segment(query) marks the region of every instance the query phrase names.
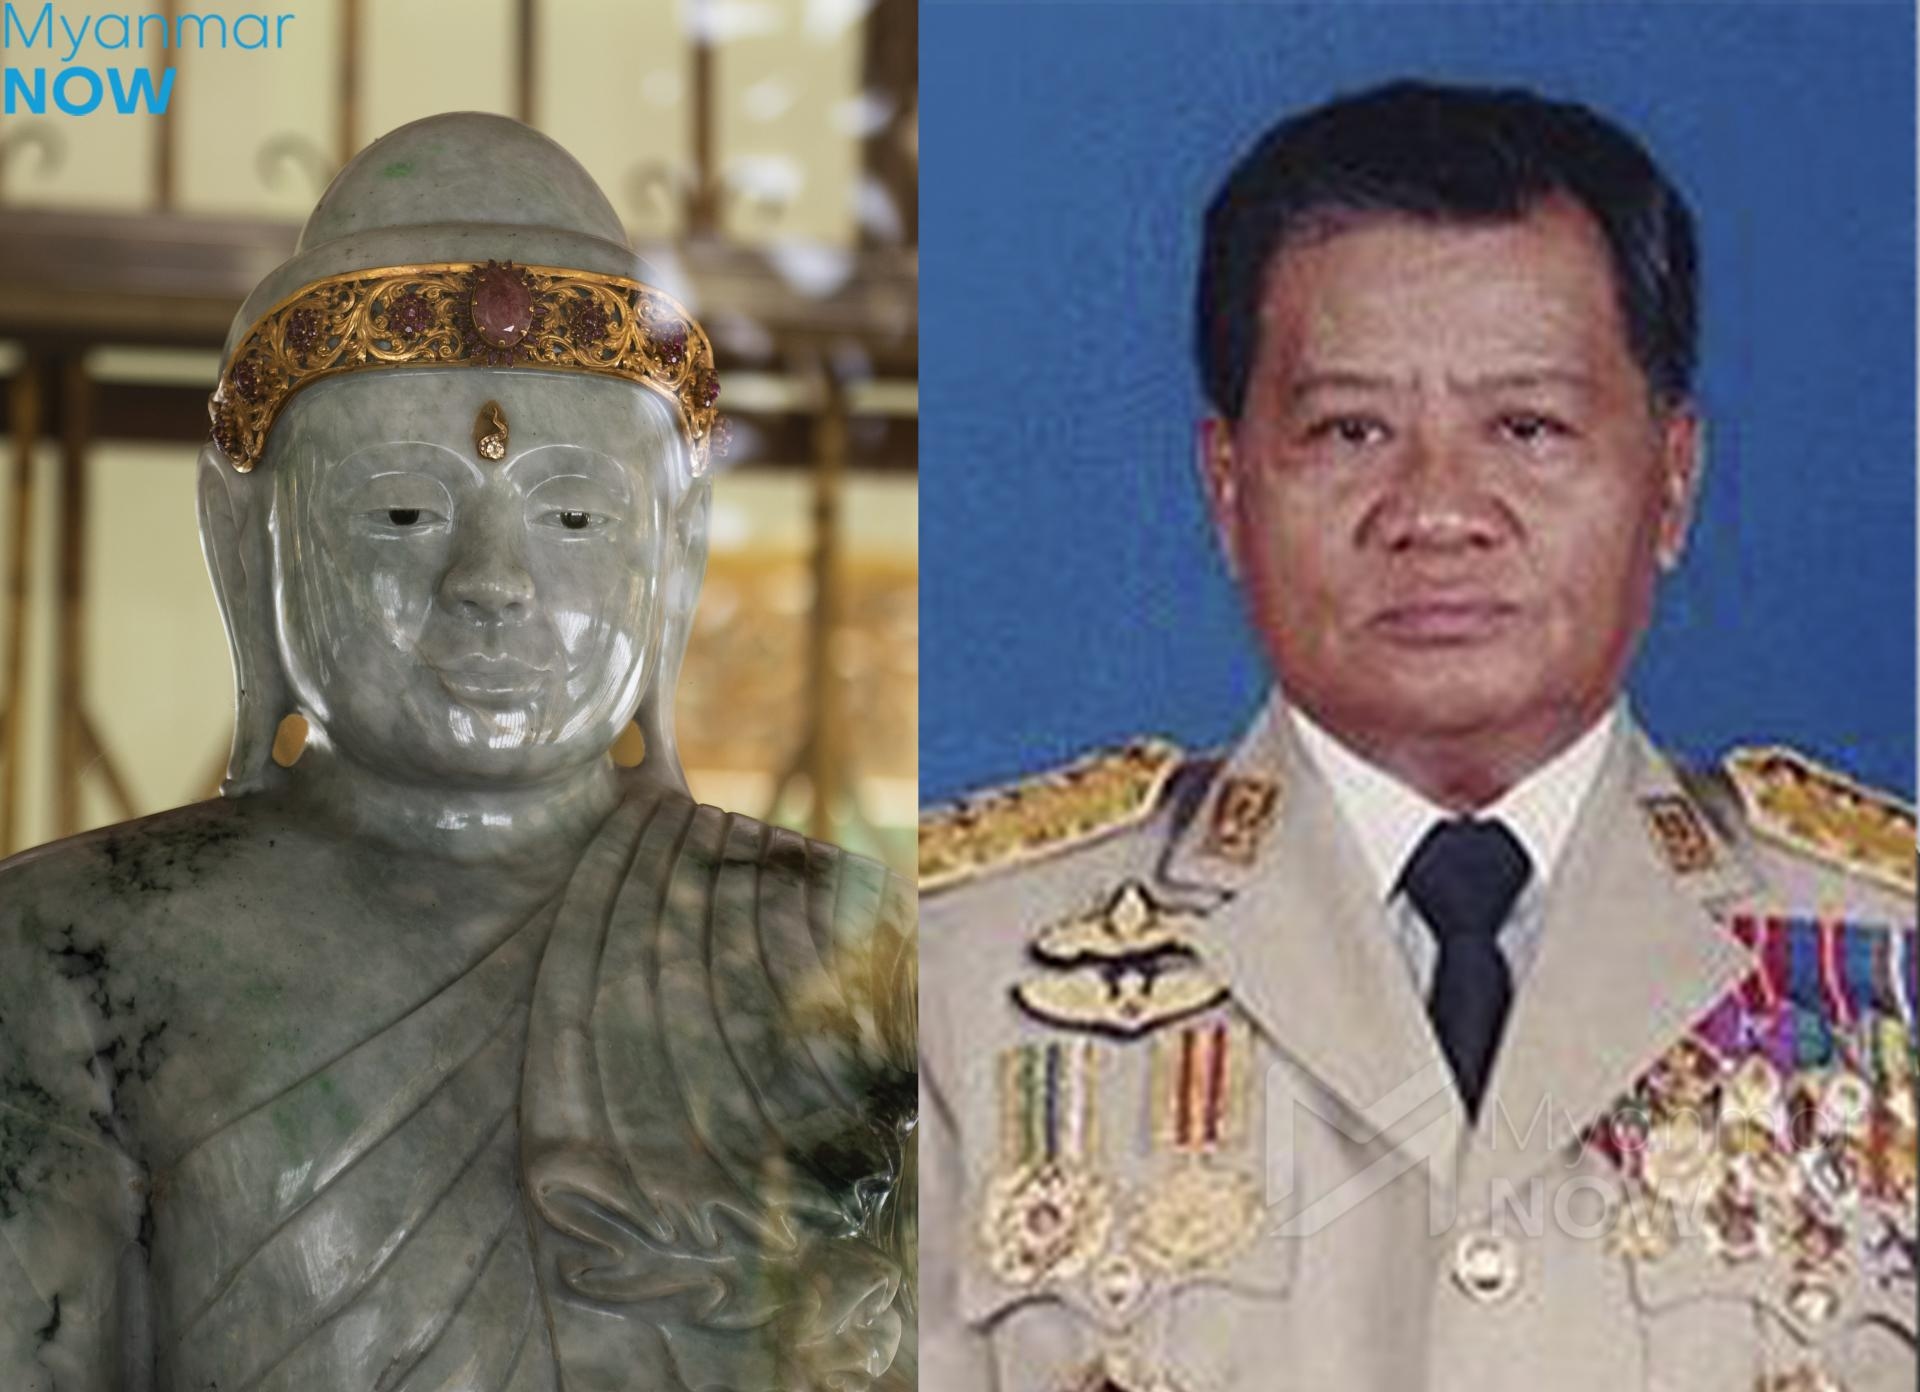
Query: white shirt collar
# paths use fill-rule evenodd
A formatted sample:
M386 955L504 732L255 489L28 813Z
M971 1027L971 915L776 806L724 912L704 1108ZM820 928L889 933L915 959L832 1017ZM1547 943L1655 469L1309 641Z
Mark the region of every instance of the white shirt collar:
M1345 746L1298 710L1287 708L1309 758L1326 779L1345 818L1358 837L1377 882L1382 902L1390 899L1404 865L1430 827L1454 815ZM1501 819L1526 847L1538 882L1545 883L1552 873L1578 813L1599 774L1610 738L1622 719L1617 705L1574 741L1476 816Z

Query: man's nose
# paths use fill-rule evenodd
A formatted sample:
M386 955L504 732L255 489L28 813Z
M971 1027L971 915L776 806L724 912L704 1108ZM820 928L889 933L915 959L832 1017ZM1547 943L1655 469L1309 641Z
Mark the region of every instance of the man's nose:
M470 514L464 527L456 527L454 553L441 585L442 598L463 617L479 623L517 623L528 617L534 597L533 580L525 565L517 515L505 507L489 507Z
M1511 534L1516 522L1492 472L1493 465L1468 443L1438 430L1413 432L1370 518L1374 542L1394 551L1485 549L1499 544Z

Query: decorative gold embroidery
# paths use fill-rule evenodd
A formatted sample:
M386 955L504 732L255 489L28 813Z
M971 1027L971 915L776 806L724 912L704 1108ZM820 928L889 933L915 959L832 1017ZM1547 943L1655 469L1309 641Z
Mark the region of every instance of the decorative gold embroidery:
M1790 848L1842 866L1895 889L1911 893L1916 887L1916 822L1913 808L1787 748L1736 749L1724 763L1756 832Z
M986 791L922 815L920 826L919 874L921 890L933 890L992 869L1034 860L1139 822L1149 814L1182 759L1177 747L1160 741L1141 741L1118 750L1099 753L1069 766L1008 787Z

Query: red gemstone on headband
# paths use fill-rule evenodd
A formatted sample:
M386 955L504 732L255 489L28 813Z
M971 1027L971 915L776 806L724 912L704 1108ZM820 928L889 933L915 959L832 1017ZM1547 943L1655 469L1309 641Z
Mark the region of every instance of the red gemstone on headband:
M320 334L320 322L318 314L310 308L302 308L293 312L287 321L286 332L286 341L295 352L304 355L318 343Z
M232 460L239 460L240 434L231 410L221 407L215 410L212 417L212 437L217 447Z
M686 358L687 340L685 327L676 323L655 327L653 341L655 351L661 362L668 366L677 366Z
M233 371L232 378L234 386L239 396L244 400L251 403L259 400L262 393L263 380L259 364L256 359L249 357L237 365Z
M399 297L390 304L388 314L389 323L393 330L403 338L412 339L427 331L432 325L434 316L430 305L423 295L416 293L408 293Z
M471 315L475 329L483 341L495 348L510 348L524 339L532 326L534 314L533 296L529 287L511 267L489 262L474 278Z
M606 336L609 326L609 319L604 309L589 300L575 304L570 321L573 341L582 346L598 345Z

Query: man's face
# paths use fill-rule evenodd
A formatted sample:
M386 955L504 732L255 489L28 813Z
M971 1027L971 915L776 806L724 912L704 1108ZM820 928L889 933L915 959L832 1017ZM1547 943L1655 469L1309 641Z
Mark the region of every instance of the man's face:
M296 691L332 743L355 759L406 777L461 783L542 776L602 755L637 704L658 615L672 431L663 409L629 384L554 374L464 371L445 373L379 373L320 386L290 407L275 454L274 579L283 659ZM487 460L475 445L475 418L486 401L498 401L509 429L504 458Z
M1695 482L1695 423L1685 411L1658 409L1628 348L1602 235L1582 209L1550 199L1516 222L1448 226L1383 215L1283 248L1269 269L1259 308L1258 344L1240 420L1209 423L1203 448L1216 520L1284 688L1299 708L1364 752L1482 737L1531 743L1543 757L1597 718L1616 696L1650 612L1656 571L1679 558Z

